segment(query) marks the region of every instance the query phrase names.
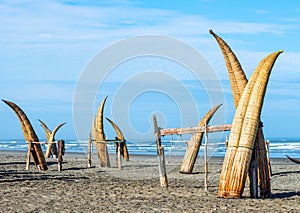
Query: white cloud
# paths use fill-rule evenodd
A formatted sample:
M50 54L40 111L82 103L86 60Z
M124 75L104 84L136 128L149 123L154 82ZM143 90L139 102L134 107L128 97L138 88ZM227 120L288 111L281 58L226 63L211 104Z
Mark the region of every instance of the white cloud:
M25 0L23 1L1 1L0 6L0 16L1 26L0 30L1 62L1 69L6 71L0 73L2 82L9 81L5 86L1 85L2 97L11 97L21 103L33 101L53 103L52 107L56 106L56 102L64 102L71 105L73 88L75 84L64 87L55 82L49 83L41 82L34 82L37 78L46 80L63 79L72 80L76 79L87 60L99 50L120 39L141 35L156 34L176 37L189 43L203 53L203 54L212 65L219 78L228 80L228 75L223 57L215 41L207 31L212 28L220 35L226 35L226 41L235 45L234 49L245 71L249 77L258 64L270 52L265 52L260 49L255 51L246 47L263 46L267 36L271 35L281 42L288 42L283 35L289 34L291 30L298 30L298 23L289 21L289 19L298 20L292 17L283 17L278 23L273 19L270 23L265 19L261 21L254 21L250 18L246 21L242 21L225 19L209 18L204 15L188 14L174 10L143 8L137 3L124 0L93 2L83 0L79 2L72 0L57 1L53 0L45 1L35 1ZM276 72L272 73L272 80L269 94L279 94L284 95L291 94L291 88L289 82L300 80L299 68L300 64L300 52L295 44L295 50L282 53L275 65ZM25 79L33 79L32 84L19 84L15 79ZM223 89L227 96L231 91L228 81ZM256 9L255 13L267 15L268 11ZM24 58L24 62L20 63L19 58ZM261 41L259 40L261 35L265 38ZM181 75L184 81L187 75ZM249 41L249 37L254 38ZM27 96L23 96L26 91Z
M3 25L0 29L1 36L0 41L1 46L6 50L19 51L23 48L46 52L64 51L70 53L75 47L81 52L73 52L77 54L76 59L92 49L97 51L95 44L99 47L105 47L112 42L120 39L138 35L155 34L173 36L183 40L189 42L205 55L216 71L221 79L227 79L227 74L223 58L214 39L209 35L208 30L212 28L220 35L229 35L230 43L237 45L247 44L248 40L233 39L230 35L244 34L254 36L261 33L282 34L286 33L294 26L284 23L279 24L275 23L242 22L210 19L200 15L185 14L177 11L160 9L142 8L138 7L138 5L128 1L114 1L110 4L105 2L95 6L90 6L87 2L83 1L78 4L73 1L68 1L64 3L52 0L47 2L25 1L16 3L12 2L0 4L0 20L3 20ZM236 49L236 52L246 73L251 74L259 62L267 53L259 51L243 51ZM299 52L289 53L289 58L282 56L284 60L284 69L294 70L300 65L297 61ZM249 41L249 45L254 41Z
M212 28L216 29L220 33L225 33L229 34L234 33L248 34L267 33L285 33L290 28L285 24L274 24L250 22L239 22L219 20L209 20L202 16L185 14L177 11L169 10L145 8L141 8L127 1L121 1L121 5L116 6L116 2L102 6L94 6L74 4L65 4L55 1L40 2L32 1L23 1L23 3L0 3L0 18L3 22L2 27L0 31L2 35L2 43L9 43L6 45L22 44L33 45L37 44L44 45L48 43L55 44L63 41L66 45L76 42L84 43L89 41L104 40L109 42L121 38L145 34L159 34L175 36L179 37L184 36L197 36L207 34L208 29Z

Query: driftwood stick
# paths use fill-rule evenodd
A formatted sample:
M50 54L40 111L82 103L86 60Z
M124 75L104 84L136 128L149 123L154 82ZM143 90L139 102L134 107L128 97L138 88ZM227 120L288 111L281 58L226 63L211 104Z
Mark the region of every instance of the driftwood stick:
M160 130L157 124L157 122L156 115L153 116L154 128L154 132L156 140L157 148L158 159L159 169L159 175L161 186L161 187L166 188L168 187L168 183L167 178L165 160L164 152L164 148L165 147L161 146L161 141Z
M227 150L228 144L228 135L226 135L225 146Z
M91 162L92 162L91 158L92 150L92 146L91 148L92 144L91 133L89 133L88 138L88 157L87 155L88 159L88 168L92 167L91 166Z
M171 162L172 148L172 143L174 142L170 142L170 149L168 161L167 163Z
M208 140L207 125L205 125L205 140L204 155L205 171L205 182L204 180L205 191L209 190L208 189L208 169L207 154Z
M26 170L29 170L30 164L31 150L31 144L29 141L28 145L28 149L26 161Z
M250 197L253 198L258 198L258 165L256 151L256 145L257 141L256 141L253 148L252 157L249 168L248 175L249 173L250 191Z
M35 141L31 142L27 142L26 140L27 145L28 143L35 144L54 144L58 141L48 142L47 141L41 142Z
M62 165L63 157L65 150L65 141L63 140L59 140L58 143L58 171L61 171L62 169Z
M266 151L267 160L269 171L269 177L271 178L272 177L271 162L270 164L269 149L270 141L268 140L265 141Z
M116 142L120 143L123 142L127 142L124 140L119 140L115 139L113 140L93 140L92 139L93 143L97 144L98 143L105 143L106 144L110 142Z
M185 134L202 133L200 132L204 133L206 130L208 133L212 132L229 131L231 130L231 124L225 124L223 125L207 126L207 128L203 127L205 126L197 127L177 128L161 129L160 130L160 135L162 136L169 135L173 135L177 134L180 135Z
M117 154L118 164L118 168L120 171L122 166L121 163L121 144L118 144L118 145L117 149L118 147Z
M160 182L162 187L165 188L169 187L168 186L168 183L166 170L165 157L164 152L164 148L165 147L161 146L159 147L158 148L158 152L159 152L158 156L159 166Z

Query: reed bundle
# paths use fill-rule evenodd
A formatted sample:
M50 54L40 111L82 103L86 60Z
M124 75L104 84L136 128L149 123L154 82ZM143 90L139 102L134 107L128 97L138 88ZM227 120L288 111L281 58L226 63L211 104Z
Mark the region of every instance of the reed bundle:
M247 83L247 79L237 58L234 53L226 42L211 30L210 32L215 38L218 43L224 57L224 58L228 72L233 94L235 106L237 107L240 99L241 94L242 94ZM259 182L261 194L261 197L270 197L271 193L270 186L270 180L269 171L270 169L268 165L267 154L264 143L264 137L262 128L262 124L257 131L256 140L257 145L256 146L256 154L258 163L259 177ZM226 169L225 164L222 173L229 173L231 172L228 168ZM225 180L221 180L220 183L221 187L223 185ZM235 149L233 146L231 152L235 153ZM230 167L232 162L230 161L230 163L226 165ZM227 175L221 174L221 177L225 177ZM225 155L225 161L227 162L228 160Z
M197 159L198 153L202 142L203 136L204 133L202 132L194 134L193 134L188 144L184 158L181 166L180 173L192 173L196 159ZM212 117L222 104L215 106L207 112L203 118L201 120L198 125L198 127L202 127L207 125Z
M106 96L99 106L98 109L96 116L94 120L93 127L93 131L94 137L96 141L105 141L105 137L103 125L103 116L104 106L107 99L107 96ZM110 162L106 143L96 143L97 153L98 151L98 156L100 161L100 165L103 167L110 167Z
M222 174L221 173L218 197L227 197L240 198L243 192L249 166L251 160L252 152L260 120L260 115L267 85L272 68L278 56L283 51L279 51L271 54L262 60L252 75L243 92L234 117L232 125L232 131L229 138L228 147L236 150L234 153L230 152L226 152L226 159L230 159L230 161L224 161L224 165L228 167L230 172L227 172L226 175Z
M129 161L129 155L128 150L126 145L126 141L123 134L121 130L116 123L111 120L108 118L106 118L112 126L114 129L117 135L116 139L120 141L124 141L122 142L117 142L116 145L116 153L117 153L119 148L120 148L121 154L126 161Z
M241 96L247 83L247 79L246 76L238 59L230 47L222 38L217 35L211 30L209 32L213 35L217 42L222 52L225 61L229 76L235 106L237 107Z
M23 132L25 139L27 142L38 142L39 140L28 118L21 108L14 103L9 101L3 100L16 114L20 122ZM45 158L41 148L40 144L36 143L31 144L29 143L28 146L31 152L36 168L43 171L47 170L48 168L46 164Z
M50 130L44 122L39 119L38 120L40 123L45 132L46 137L47 141L49 141L52 131ZM56 144L55 142L53 145L52 143L51 149L49 155L50 156L52 154L56 156L58 155L57 153L57 149ZM47 153L45 157L47 158Z
M267 198L271 197L270 169L270 166L268 160L268 156L266 148L264 135L263 132L261 125L258 128L257 132L256 143L256 154L258 161L258 183L260 187L260 196L263 198Z
M45 131L47 140L49 142L48 145L45 156L47 158L49 158L51 154L58 156L57 152L57 148L55 143L50 143L55 141L55 135L58 130L66 123L62 123L55 127L56 128L52 131L47 127L45 123L40 120L38 121L42 124L41 125Z

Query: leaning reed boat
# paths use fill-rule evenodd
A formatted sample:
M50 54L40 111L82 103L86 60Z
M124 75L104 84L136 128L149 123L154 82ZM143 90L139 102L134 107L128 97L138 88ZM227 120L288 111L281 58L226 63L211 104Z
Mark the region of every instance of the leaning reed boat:
M121 152L121 154L125 160L125 161L129 161L129 156L128 149L126 145L126 141L122 132L118 125L110 119L108 118L106 118L107 120L111 125L114 129L117 136L116 139L120 141L124 141L119 143L117 141L116 146L116 150L118 150L118 146L120 146Z
M193 134L188 144L184 158L182 162L181 168L179 172L182 173L192 173L198 154L202 141L204 133L202 132ZM212 117L222 104L215 106L207 112L203 118L201 120L198 125L198 127L202 127L208 124L210 120Z
M228 72L233 95L234 103L237 109L239 101L248 81L240 63L238 59L235 54L227 43L220 37L211 30L209 32L213 35L217 42L220 48L224 58ZM261 121L256 135L256 142L255 142L257 162L258 166L258 184L260 187L260 196L264 198L271 196L270 181L270 170L268 161L267 152L265 145L265 141L263 132L262 125ZM225 173L229 170L225 169L221 171ZM232 152L235 152L234 148ZM230 163L228 166L230 167ZM228 159L225 160L228 161Z
M233 121L230 136L221 174L220 178L218 196L226 198L230 197L234 198L238 198L242 195L244 188L248 170L250 163L253 149L257 132L260 122L260 116L267 85L272 68L277 58L282 51L278 51L271 54L262 60L252 75L243 92L238 105Z
M48 169L43 152L39 143L32 143L30 146L30 142L39 142L39 140L28 118L21 108L14 103L6 100L1 100L5 103L14 111L18 118L20 122L23 132L25 139L28 144L34 163L37 169L37 170L41 170L44 171Z
M99 106L98 109L97 113L94 120L93 127L93 133L96 144L96 146L101 167L110 167L110 162L108 153L107 146L105 139L104 129L103 124L103 114L104 108L107 98L107 96L106 96Z

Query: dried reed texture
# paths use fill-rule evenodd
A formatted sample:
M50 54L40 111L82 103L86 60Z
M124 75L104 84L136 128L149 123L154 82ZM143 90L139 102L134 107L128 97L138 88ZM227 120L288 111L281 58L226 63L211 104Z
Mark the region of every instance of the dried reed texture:
M263 127L262 123L260 120L257 132L255 141L256 147L255 149L257 158L256 158L258 166L258 183L260 190L260 196L263 198L267 198L271 197L271 193L270 172L271 167L268 160L268 153L265 146L265 140L262 127Z
M9 101L3 100L1 101L5 102L9 107L11 107L16 114L20 122L24 135L26 141L29 142L38 142L39 140L29 120L24 112L14 103ZM40 170L40 169L44 171L48 169L46 163L44 155L41 148L40 144L35 143L30 146L29 147L31 151L35 165L38 170Z
M193 134L188 144L186 152L181 166L180 173L192 173L198 154L202 141L203 136L203 132L199 133ZM209 110L199 123L197 127L201 127L207 125L212 117L222 104L218 105Z
M256 82L258 75L259 71L253 73L251 77L244 90L243 94L239 100L239 104L236 111L232 125L231 132L230 134L226 152L222 169L220 177L219 188L218 196L220 197L224 197L224 198L228 197L229 189L229 179L230 175L232 172L232 167L239 143L241 135L242 128L242 124L243 124L246 112L248 103L249 103L250 96L244 95L244 93L248 95L251 91L255 82ZM257 66L260 67L261 65Z
M226 65L228 72L232 90L235 106L237 107L241 94L242 94L247 83L247 80L243 70L236 56L227 43L221 38L217 35L211 30L209 32L214 36L222 52ZM268 197L271 195L270 184L270 177L268 174L270 169L268 166L268 162L266 165L267 159L267 152L265 148L262 148L261 144L257 144L257 150L259 150L259 154L257 151L257 157L259 172L259 183L262 197ZM262 127L260 127L257 133L256 140L258 143L262 143L261 138L264 138Z
M211 30L209 32L214 36L222 52L226 65L228 72L233 95L234 101L235 106L237 107L241 96L247 83L247 79L241 65L236 56L227 43L221 38L217 35Z
M240 128L242 126L241 132L239 140L238 147L232 166L232 170L228 181L229 185L229 196L235 198L241 198L244 188L248 170L251 159L252 151L254 144L258 127L259 125L260 116L267 85L272 68L277 58L282 51L278 51L271 54L267 56L261 65L260 64L253 74L254 76L257 72L259 77L253 77L256 79L254 85L248 87L253 80L251 77L243 93L237 109L237 113L235 115L232 126L232 129ZM246 112L243 119L238 113L240 108L244 108L245 102L242 101L245 96L249 100L246 108Z
M112 126L114 129L116 133L117 137L118 140L123 141L125 142L116 143L116 151L120 145L121 153L123 157L126 161L129 161L129 155L128 150L126 145L126 141L122 132L115 122L114 122L108 118L106 118Z
M50 137L50 136L52 132L47 126L44 122L39 119L38 120L40 123L45 132L46 138L48 142ZM52 145L52 149L50 151L50 155L52 154L56 156L57 156L57 148L55 143L53 144Z
M98 108L98 110L94 121L93 128L93 132L96 142L96 146L101 167L110 167L110 162L107 147L107 145L105 141L105 137L103 125L103 112L105 103L107 99L107 96L106 96Z
M258 183L260 187L260 196L263 198L267 198L271 197L271 190L270 175L270 171L268 159L267 152L265 144L265 140L261 125L260 124L257 131L256 142L256 153L258 164L258 169L259 167L258 174Z
M45 132L46 138L48 140L49 140L51 133L51 131L44 122L39 119L38 120L40 123Z

